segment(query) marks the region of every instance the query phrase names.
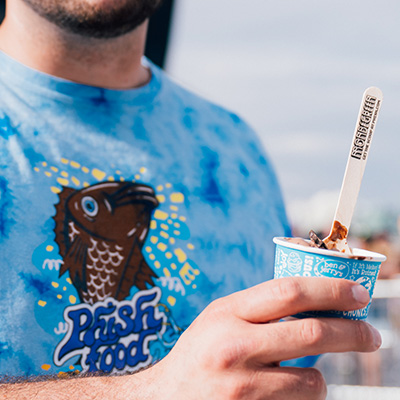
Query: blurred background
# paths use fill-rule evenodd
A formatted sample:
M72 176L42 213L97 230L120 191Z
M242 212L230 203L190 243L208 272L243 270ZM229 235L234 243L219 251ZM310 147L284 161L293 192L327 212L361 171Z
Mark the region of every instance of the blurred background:
M362 0L327 2L315 0L252 0L250 5L242 0L175 0L168 49L164 67L171 76L194 91L238 113L256 130L274 164L281 183L291 221L301 234L307 233L310 228L321 231L331 224L351 142L363 91L370 86L379 86L385 95L363 182L352 228L352 235L368 235L381 230L397 231L397 216L399 209L400 187L395 180L399 174L398 149L400 137L397 133L397 117L400 104L400 3L395 0Z
M400 4L397 0L338 0L334 2L323 2L319 0L254 0L247 2L239 0L170 0L151 22L150 33L156 32L147 49L148 56L160 65L177 81L195 92L236 112L254 128L273 162L280 181L290 220L295 234L307 237L311 228L323 236L329 231L340 189L363 91L370 86L377 86L383 91L384 99L350 232L351 245L384 253L389 258L383 265L368 319L380 330L383 337L382 349L372 354L331 354L322 356L317 365L323 372L329 386L328 399L400 399L400 181L400 138L398 124L400 109ZM150 54L160 40L160 35L167 39L165 53ZM165 21L170 18L169 31L165 27Z
M310 0L165 0L164 5L151 20L146 55L163 68L178 82L201 95L238 113L256 130L275 167L286 203L289 217L295 234L306 237L310 228L324 236L330 229L344 172L363 91L370 86L377 86L383 91L384 99L350 232L350 245L384 253L388 258L382 267L368 319L382 332L383 347L374 354L331 354L322 356L317 365L323 372L329 386L328 400L381 399L400 399L400 184L400 138L398 124L400 109L400 3L396 0L337 0L333 2ZM0 0L0 19L3 8Z

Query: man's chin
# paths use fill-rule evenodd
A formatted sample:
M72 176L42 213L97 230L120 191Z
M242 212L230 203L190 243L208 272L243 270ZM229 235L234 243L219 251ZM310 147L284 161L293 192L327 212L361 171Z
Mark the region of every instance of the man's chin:
M163 0L68 0L56 2L53 0L23 0L30 8L47 20L65 31L85 37L96 38L112 38L124 35L134 30L152 15L158 8Z

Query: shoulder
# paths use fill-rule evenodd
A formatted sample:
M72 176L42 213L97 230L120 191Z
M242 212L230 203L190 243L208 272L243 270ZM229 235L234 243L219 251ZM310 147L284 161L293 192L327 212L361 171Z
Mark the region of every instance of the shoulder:
M152 71L160 82L160 93L159 100L163 108L167 108L171 115L175 117L178 113L189 127L193 128L200 125L203 129L215 134L214 138L221 137L225 137L230 142L232 141L247 142L259 149L260 145L257 135L253 129L239 114L216 103L195 92L176 79L150 63ZM192 129L193 133L196 130Z
M161 83L161 94L168 97L173 100L180 101L182 106L203 110L213 114L216 118L220 118L221 122L226 121L230 123L238 125L243 128L249 129L246 123L235 113L220 105L219 105L196 92L173 76L150 63L150 67L152 72Z
M218 155L219 159L228 159L240 166L240 171L245 175L249 175L251 170L253 176L257 176L263 184L267 181L270 183L268 187L274 190L278 193L280 189L268 151L253 128L240 115L201 96L181 84L156 67L155 72L161 81L162 93L160 97L169 109L176 109L170 113L173 118L177 118L176 112L180 113L181 117L188 129L185 133L190 132L190 136L195 138L202 149L208 149L206 154L213 152Z

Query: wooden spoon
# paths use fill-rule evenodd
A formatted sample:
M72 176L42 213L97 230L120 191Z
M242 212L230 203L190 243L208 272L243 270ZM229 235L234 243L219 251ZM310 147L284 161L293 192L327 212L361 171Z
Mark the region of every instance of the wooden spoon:
M347 240L348 233L354 211L360 188L374 131L383 97L382 92L377 87L370 87L364 92L356 125L353 139L337 206L330 233L323 241L328 249L336 249L345 253L351 253Z

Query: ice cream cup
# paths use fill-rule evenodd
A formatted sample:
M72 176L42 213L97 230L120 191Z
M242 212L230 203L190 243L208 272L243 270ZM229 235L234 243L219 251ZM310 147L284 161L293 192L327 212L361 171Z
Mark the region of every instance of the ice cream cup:
M375 284L379 271L382 262L386 260L385 256L381 254L360 249L353 249L353 254L349 255L337 251L318 248L290 242L288 238L280 237L273 238L276 247L274 277L276 279L286 277L300 276L305 277L325 277L340 278L355 281L364 286L369 292L371 299L373 294ZM297 314L296 317L338 317L357 320L366 320L371 301L366 307L358 310L350 311L310 311Z

